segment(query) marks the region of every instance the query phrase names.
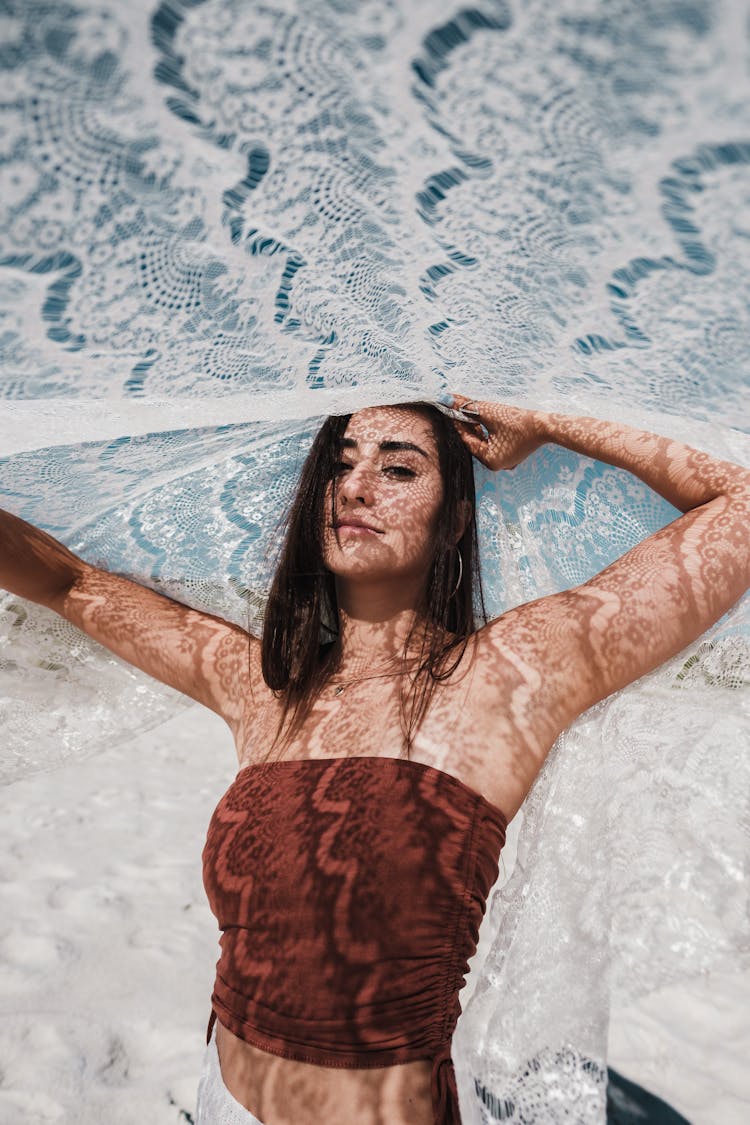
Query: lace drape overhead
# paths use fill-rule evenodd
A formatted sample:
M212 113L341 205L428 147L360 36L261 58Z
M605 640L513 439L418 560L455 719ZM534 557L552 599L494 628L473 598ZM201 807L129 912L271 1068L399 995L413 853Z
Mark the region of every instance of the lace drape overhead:
M50 4L9 0L2 7L3 146L0 261L2 381L0 505L50 531L85 559L256 630L273 562L274 533L319 418L373 403L436 397L448 388L523 405L626 421L750 466L746 376L750 346L750 48L746 12L734 3L482 3L189 0ZM463 1121L603 1120L608 1026L630 1002L668 983L748 960L747 906L749 602L745 597L692 648L583 715L559 740L527 801L514 876L490 899L488 953L453 1040ZM484 570L492 613L586 579L678 513L630 474L547 445L510 475L477 471ZM134 671L43 608L4 593L0 597L2 764L5 780L97 752L185 706L183 698Z

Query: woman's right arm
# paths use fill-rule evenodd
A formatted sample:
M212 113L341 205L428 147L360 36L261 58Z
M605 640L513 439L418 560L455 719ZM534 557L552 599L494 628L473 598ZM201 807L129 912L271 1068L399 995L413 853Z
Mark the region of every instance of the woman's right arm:
M242 708L250 690L250 664L260 669L259 641L238 626L219 617L193 609L130 580L83 562L54 537L0 508L0 588L50 608L124 660L221 715L234 732L241 720Z

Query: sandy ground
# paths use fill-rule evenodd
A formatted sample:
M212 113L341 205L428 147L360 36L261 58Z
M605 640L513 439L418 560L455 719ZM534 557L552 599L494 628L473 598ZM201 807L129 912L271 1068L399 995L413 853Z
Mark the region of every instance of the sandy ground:
M218 949L216 923L207 906L201 878L201 852L210 815L237 769L232 738L222 719L196 705L127 744L59 771L26 778L4 791L0 849L0 1125L41 1125L48 1122L95 1125L171 1125L192 1120ZM700 991L667 991L630 1016L629 1030L612 1038L610 1065L664 1098L697 1125L745 1125L750 1119L750 980L713 977ZM508 875L515 855L516 817L504 853ZM645 1050L650 1062L634 1064ZM470 974L466 997L476 978Z

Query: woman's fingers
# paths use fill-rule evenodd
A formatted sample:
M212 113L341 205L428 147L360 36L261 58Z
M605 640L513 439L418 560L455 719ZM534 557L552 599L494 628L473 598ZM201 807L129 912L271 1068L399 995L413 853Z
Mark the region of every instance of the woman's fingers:
M455 408L462 409L467 405L478 414L481 414L481 402L468 396L460 394L453 393L453 404Z
M455 425L459 428L460 437L468 448L471 454L484 464L486 460L488 449L488 439L480 433L475 432L475 424L456 421Z
M464 408L477 412L477 422L467 420L456 421L461 436L474 456L492 470L514 469L544 441L539 435L533 411L503 403L472 399L468 396L459 393L453 395L454 407L460 410Z
M453 408L461 410L467 405L471 412L477 414L477 420L454 419L454 422L461 436L474 456L484 463L489 436L489 432L481 414L481 402L466 395L453 393Z

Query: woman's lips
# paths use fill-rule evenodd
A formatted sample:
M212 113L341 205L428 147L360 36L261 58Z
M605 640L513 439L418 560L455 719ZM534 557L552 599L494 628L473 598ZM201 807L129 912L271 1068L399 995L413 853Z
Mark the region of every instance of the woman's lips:
M340 532L346 531L354 534L365 535L375 535L383 533L373 528L357 524L341 523L337 526L337 530Z

